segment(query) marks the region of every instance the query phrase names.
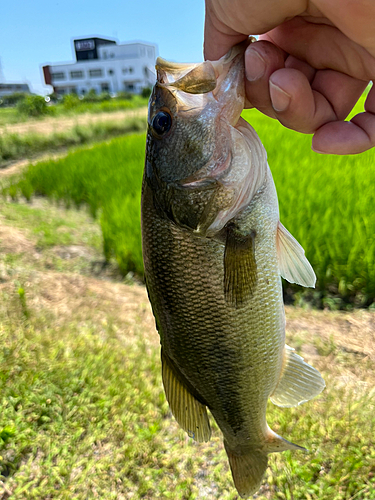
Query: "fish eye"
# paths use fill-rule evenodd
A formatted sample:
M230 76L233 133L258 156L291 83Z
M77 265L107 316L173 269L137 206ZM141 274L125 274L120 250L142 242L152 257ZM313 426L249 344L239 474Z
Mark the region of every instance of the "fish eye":
M154 117L152 121L151 125L153 129L157 135L162 136L167 133L170 129L172 124L172 119L170 114L165 111L159 111Z

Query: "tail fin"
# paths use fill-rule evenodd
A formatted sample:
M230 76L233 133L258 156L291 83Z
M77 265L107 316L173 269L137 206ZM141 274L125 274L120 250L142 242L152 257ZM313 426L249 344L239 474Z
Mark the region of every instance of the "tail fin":
M225 449L228 457L235 486L241 498L247 498L258 490L261 484L268 462L267 454L265 451L257 450L252 450L244 454L239 455L230 450L228 445L224 440Z
M258 491L268 464L268 453L290 450L308 451L304 448L286 440L274 432L268 427L266 442L264 449L259 449L247 450L240 454L231 450L226 441L223 441L228 458L235 486L241 498L247 498Z

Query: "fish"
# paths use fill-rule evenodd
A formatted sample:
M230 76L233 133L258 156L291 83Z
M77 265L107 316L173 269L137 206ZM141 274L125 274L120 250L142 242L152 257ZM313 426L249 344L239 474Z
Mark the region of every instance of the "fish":
M287 450L306 450L301 446L291 443L271 430L266 421L266 408L268 400L281 407L297 406L317 396L326 386L322 376L290 347L285 344L285 319L281 278L306 287L315 287L316 276L301 246L280 222L277 195L266 152L255 130L240 116L245 104L244 70L244 53L247 43L234 47L220 60L193 64L171 63L159 57L156 62L157 79L149 101L145 163L141 199L142 245L146 285L161 343L162 381L171 412L181 427L197 442L206 442L212 436L208 409L221 431L235 487L242 498L247 498L259 489L267 467L269 453Z

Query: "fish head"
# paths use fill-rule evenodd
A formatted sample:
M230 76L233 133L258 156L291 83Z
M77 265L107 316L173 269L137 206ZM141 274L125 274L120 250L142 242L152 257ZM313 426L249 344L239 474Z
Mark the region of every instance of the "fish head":
M233 140L231 130L238 122L245 103L244 54L248 42L234 47L223 57L217 61L208 61L196 64L177 64L158 58L156 64L157 80L149 101L145 175L145 180L151 188L157 205L161 211L178 224L192 229L201 231L212 223L219 209L215 205L214 198L222 204L228 203L233 193L223 190L221 181L231 167Z

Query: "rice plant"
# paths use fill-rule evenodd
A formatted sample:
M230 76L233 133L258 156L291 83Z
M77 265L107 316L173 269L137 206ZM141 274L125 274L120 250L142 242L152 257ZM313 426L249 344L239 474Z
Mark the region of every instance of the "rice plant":
M355 156L326 156L313 153L310 148L310 139L285 128L254 110L247 110L243 115L256 129L266 148L270 165L277 187L280 207L281 221L302 245L317 275L317 287L315 291L305 291L303 295L316 305L335 307L370 306L375 298L375 218L372 213L375 202L375 192L373 188L375 181L375 156L374 151ZM93 216L99 215L104 238L104 252L107 257L114 256L123 272L132 271L142 275L139 204L145 145L145 135L132 135L86 149L78 150L59 160L52 160L29 166L20 179L15 179L3 191L16 197L21 193L29 199L33 194L42 195L76 205L87 204ZM300 298L301 288L286 285L286 291L291 293L293 300Z

